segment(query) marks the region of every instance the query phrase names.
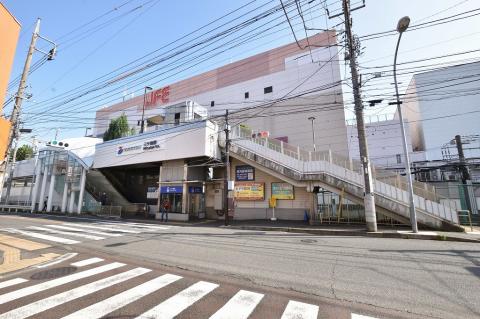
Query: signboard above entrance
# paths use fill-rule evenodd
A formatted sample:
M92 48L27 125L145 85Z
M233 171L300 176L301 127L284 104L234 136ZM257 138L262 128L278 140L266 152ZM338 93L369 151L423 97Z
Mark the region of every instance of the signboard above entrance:
M243 165L239 166L236 166L235 173L235 177L236 181L254 181L255 179L255 171L254 167L247 165Z
M164 141L156 139L150 139L152 140L140 141L136 142L126 143L117 147L116 155L119 156L129 155L136 154L153 151L161 150L165 149Z
M264 183L248 182L239 182L235 184L235 189L234 194L236 200L255 201L259 201L264 200L265 189L264 188Z
M182 193L183 191L183 186L162 186L161 189L161 193Z

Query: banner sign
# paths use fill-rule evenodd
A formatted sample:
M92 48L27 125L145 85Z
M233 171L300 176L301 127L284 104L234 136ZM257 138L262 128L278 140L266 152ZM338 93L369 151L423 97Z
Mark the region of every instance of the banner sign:
M158 198L158 187L152 186L148 187L147 188L147 199L154 199Z
M272 181L271 186L272 194L272 198L279 200L293 200L294 198L294 186L288 183L278 182L273 183Z
M193 193L197 194L199 193L203 193L203 187L201 186L189 186L189 193Z
M235 189L234 194L236 200L255 201L259 201L264 200L264 194L265 192L264 183L250 182L239 182L235 184Z
M236 166L235 173L236 182L237 181L251 181L255 180L255 171L254 167L247 165L243 165L239 166Z
M154 139L154 140L141 141L137 142L128 143L121 145L117 146L116 156L120 156L137 154L145 152L154 151L165 149L164 141Z
M182 193L183 191L183 186L162 186L161 189L161 193Z

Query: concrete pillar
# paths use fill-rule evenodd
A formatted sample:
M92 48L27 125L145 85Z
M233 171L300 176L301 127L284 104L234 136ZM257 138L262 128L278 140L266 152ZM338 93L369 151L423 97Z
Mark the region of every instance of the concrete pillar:
M71 185L71 190L69 204L68 213L73 213L74 211L75 194L75 191L73 189L73 182Z
M155 217L156 219L160 219L161 217L161 196L162 178L162 166L160 166L159 169L159 173L158 190L157 209L157 211Z
M41 161L37 161L35 169L35 178L32 193L30 200L31 200L31 212L35 211L37 198L39 187L39 185L41 181Z
M46 187L46 184L48 176L48 168L46 165L45 167L42 180L42 181L40 193L39 204L39 211L42 211L44 207L44 203Z
M78 202L77 213L81 215L81 211L83 202L84 193L85 189L86 177L86 169L84 168L82 168L82 173L80 181L80 186Z
M66 212L67 203L68 191L68 183L65 175L65 179L63 192L62 197L61 212L64 213Z
M184 163L183 183L182 202L182 213L184 214L188 213L188 189L188 182L187 184L188 176L188 167L187 163Z
M52 172L50 180L49 190L48 194L47 207L47 212L51 212L52 210L53 195L55 183L56 177L55 179L55 174Z

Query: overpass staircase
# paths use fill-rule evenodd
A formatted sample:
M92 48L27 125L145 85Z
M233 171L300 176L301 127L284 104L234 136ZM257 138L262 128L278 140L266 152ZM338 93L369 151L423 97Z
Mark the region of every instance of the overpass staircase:
M252 138L251 130L238 126L231 133L230 155L236 158L298 187L306 187L308 191L313 192L316 186L338 194L343 193L345 197L355 203L363 205L364 185L361 162L353 160L334 154L330 151L324 151L310 152L279 140L268 138ZM425 183L414 182L414 200L417 213L417 220L419 225L433 229L452 231L464 231L460 225L454 201L441 197L435 192L435 188ZM406 224L410 224L407 185L406 178L394 172L372 167L376 211L393 219Z

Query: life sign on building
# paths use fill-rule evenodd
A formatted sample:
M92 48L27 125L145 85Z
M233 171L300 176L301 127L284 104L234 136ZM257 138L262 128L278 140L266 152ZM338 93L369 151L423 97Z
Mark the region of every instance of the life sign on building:
M288 183L280 182L274 182L272 183L271 184L271 198L278 200L293 200L294 198L294 186Z
M239 166L236 166L235 173L235 177L236 181L254 181L255 179L255 171L254 167L247 165L243 165Z
M239 182L235 183L234 194L235 199L242 201L242 200L247 201L259 201L264 200L265 188L263 183L251 182Z
M166 86L166 87L161 88L151 92L150 93L146 95L145 102L145 106L154 106L156 105L168 103L170 99L170 86Z
M128 143L121 145L117 147L116 155L119 156L138 154L145 152L161 150L165 148L164 142L159 140L146 140L148 141L143 141Z

